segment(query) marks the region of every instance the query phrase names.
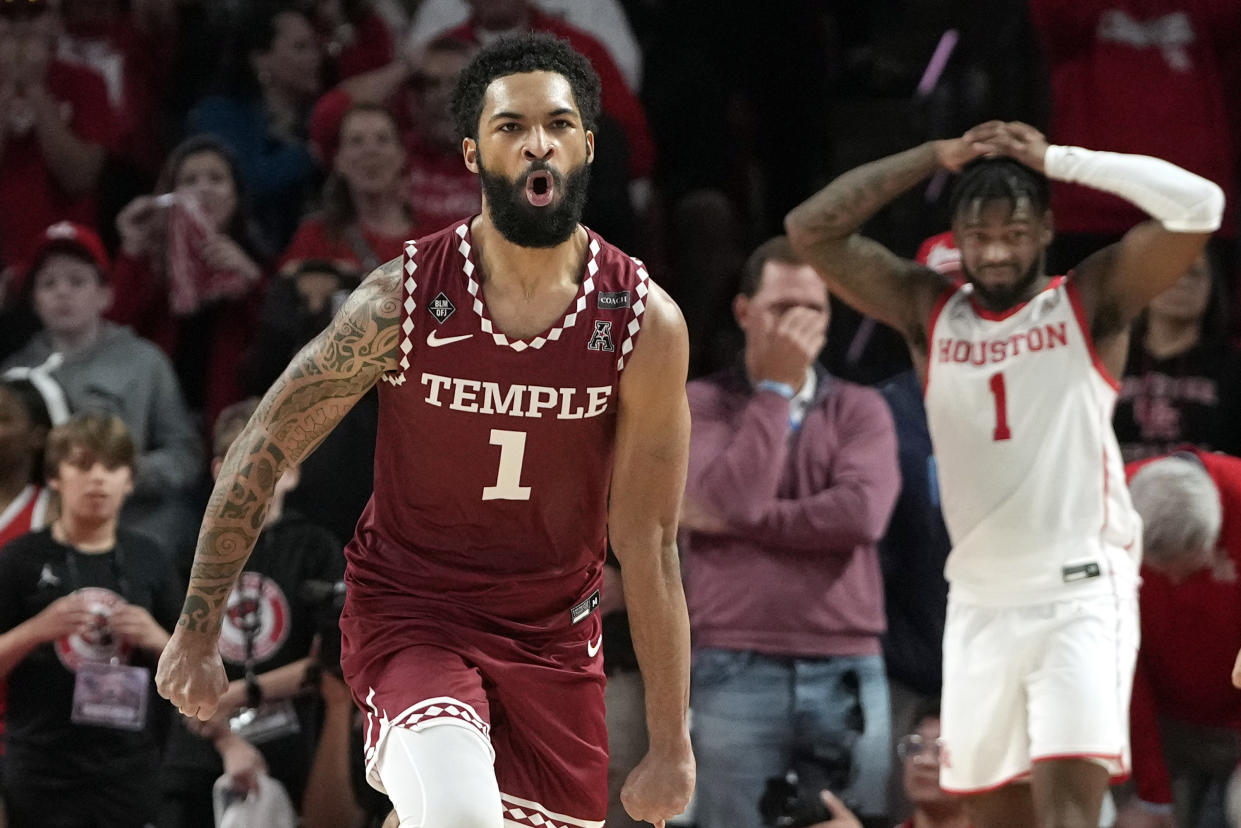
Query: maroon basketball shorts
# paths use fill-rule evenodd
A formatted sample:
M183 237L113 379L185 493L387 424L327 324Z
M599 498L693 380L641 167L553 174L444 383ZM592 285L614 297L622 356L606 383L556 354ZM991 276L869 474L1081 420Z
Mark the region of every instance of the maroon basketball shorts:
M374 764L386 734L397 727L415 731L444 725L468 728L490 744L507 824L538 826L551 823L585 827L601 825L607 810L607 742L600 618L596 612L559 632L515 635L511 624L482 625L473 617L468 624L444 618L398 618L389 613L366 613L363 601L350 601L341 619L344 676L366 717L365 744L368 782L383 791Z

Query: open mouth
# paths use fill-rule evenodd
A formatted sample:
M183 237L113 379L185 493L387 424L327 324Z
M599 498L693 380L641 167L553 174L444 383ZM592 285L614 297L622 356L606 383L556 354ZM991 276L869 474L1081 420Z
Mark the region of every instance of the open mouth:
M547 206L553 200L554 192L554 179L548 171L537 171L530 174L527 178L525 191L527 199L533 206L538 207Z

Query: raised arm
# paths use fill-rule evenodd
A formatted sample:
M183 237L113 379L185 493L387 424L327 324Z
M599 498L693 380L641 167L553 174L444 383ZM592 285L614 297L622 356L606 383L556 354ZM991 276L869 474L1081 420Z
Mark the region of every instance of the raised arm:
M920 348L924 343L923 326L936 297L951 283L944 277L910 260L902 259L878 243L857 234L860 229L875 213L939 168L957 171L966 163L992 149L988 141L1003 125L999 122L990 122L977 126L956 139L929 142L909 150L863 165L842 175L785 216L785 229L795 250L823 276L832 291L857 310L882 321L901 332L912 345Z
M227 599L259 535L277 479L289 465L299 463L320 443L364 393L397 364L397 342L400 302L401 260L396 259L376 270L348 299L329 327L298 353L267 394L227 454L207 506L190 575L188 591L177 628L160 661L156 682L160 692L186 714L210 719L227 685L216 646Z
M1075 269L1074 277L1096 340L1124 332L1130 322L1153 298L1174 284L1190 267L1222 220L1224 197L1222 190L1212 182L1165 161L1147 156L1093 151L1077 147L1049 146L1042 133L1024 123L1009 123L992 141L997 151L1010 156L1054 180L1081 184L1119 196L1147 212L1153 219L1135 226L1119 241L1090 256Z
M641 337L621 380L616 445L609 508L609 537L620 564L632 637L644 683L650 751L626 781L620 798L632 818L658 824L685 809L693 789L694 765L686 718L689 692L689 626L676 545L677 518L685 480L689 439L689 413L685 389L688 358L688 337L681 313L662 290L656 286L649 296Z

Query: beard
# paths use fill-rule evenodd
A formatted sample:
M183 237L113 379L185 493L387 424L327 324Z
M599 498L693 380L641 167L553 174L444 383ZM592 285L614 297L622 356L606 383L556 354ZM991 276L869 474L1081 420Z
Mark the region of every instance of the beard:
M552 248L568 240L575 231L580 221L586 199L589 180L589 164L583 163L563 177L543 161L535 161L514 180L489 172L478 158L479 174L490 217L499 232L511 243L528 248ZM545 171L552 177L554 189L560 200L543 207L536 207L529 202L526 195L526 179L534 171Z
M984 307L994 311L1006 310L1029 298L1027 294L1030 286L1044 273L1044 256L1039 255L1023 275L1010 285L994 287L984 286L971 271L967 269L962 260L962 271L968 281L973 287L974 295Z

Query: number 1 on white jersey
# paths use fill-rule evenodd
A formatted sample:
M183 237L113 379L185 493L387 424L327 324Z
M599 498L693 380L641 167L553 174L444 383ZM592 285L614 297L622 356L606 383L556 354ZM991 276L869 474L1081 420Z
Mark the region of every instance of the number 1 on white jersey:
M1006 390L1003 372L997 372L990 377L989 384L995 403L995 427L993 431L993 441L1004 441L1011 439L1011 432L1008 425L1007 418Z

